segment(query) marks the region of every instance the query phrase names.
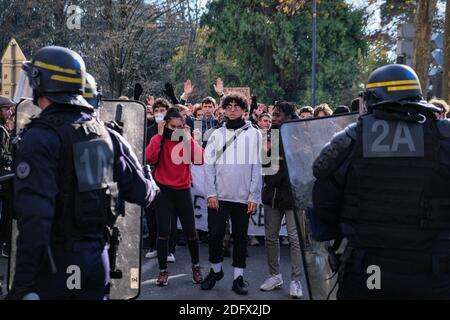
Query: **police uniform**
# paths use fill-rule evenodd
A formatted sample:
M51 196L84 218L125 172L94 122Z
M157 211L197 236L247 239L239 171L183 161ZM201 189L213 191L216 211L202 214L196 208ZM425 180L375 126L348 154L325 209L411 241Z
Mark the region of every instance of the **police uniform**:
M403 65L387 65L374 71L369 78L364 98L368 108L368 113L334 137L330 143L326 145L313 165L313 171L316 178L313 194L313 201L318 217L322 222L332 225L340 224L342 235L348 239L348 245L342 256L339 277L338 299L450 299L450 293L450 123L446 120L436 120L434 113L437 109L423 101L418 77L412 69Z
M21 299L29 292L37 293L40 299L102 299L105 291L105 270L101 255L105 245L105 228L110 222L119 193L121 199L147 207L153 199L157 190L153 181L147 180L141 167L127 142L118 134L106 128L95 116L93 107L88 104L81 95L84 90L84 62L75 52L61 47L46 47L37 52L32 62L23 66L30 80L35 103L41 95L52 102L25 128L15 160L14 202L15 212L18 218L18 230L16 262L14 282L8 298Z

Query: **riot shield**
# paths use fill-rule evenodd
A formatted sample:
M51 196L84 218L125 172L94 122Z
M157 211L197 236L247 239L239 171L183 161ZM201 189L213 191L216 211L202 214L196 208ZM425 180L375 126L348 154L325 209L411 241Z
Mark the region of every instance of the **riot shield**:
M111 231L111 237L109 254L111 265L111 283L110 298L116 300L132 299L138 297L140 288L141 244L142 216L143 210L140 206L124 202L124 215L118 217L115 226ZM104 100L102 108L98 110L100 120L104 122L114 121L120 124L123 128L122 134L129 143L142 164L144 160L144 155L146 123L146 112L145 107L142 103L133 101L112 101ZM29 122L31 117L39 114L41 110L29 100L24 100L17 105L16 114L16 134ZM14 275L17 232L17 224L14 219L12 242L9 267L9 288L11 286Z
M305 293L305 298L322 300L327 298L335 285L337 276L332 278L333 274L328 263L328 247L332 244L328 242L318 242L311 238L310 222L306 213L312 206L312 192L315 179L312 172L312 164L324 146L332 139L333 135L342 130L348 125L358 120L359 113L353 113L336 116L301 120L284 123L280 130L286 164L288 171L291 192L294 200L294 208L297 220L297 228L301 236L302 256L305 275L308 288ZM333 293L330 298L334 297Z
M112 241L111 245L118 245L117 250L110 250L111 274L111 293L110 298L115 300L120 299L132 299L138 297L140 289L141 245L143 208L137 205L125 202L125 215L119 217L115 225L118 228L113 230L112 235ZM140 162L144 164L144 156L146 129L146 111L145 107L142 103L135 101L124 101L104 100L102 106L99 110L99 118L104 122L114 121L123 127L122 135L132 147Z

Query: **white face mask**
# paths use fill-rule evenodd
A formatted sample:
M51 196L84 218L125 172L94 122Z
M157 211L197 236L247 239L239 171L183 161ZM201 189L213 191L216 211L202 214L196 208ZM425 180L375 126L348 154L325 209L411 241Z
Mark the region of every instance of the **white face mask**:
M158 123L159 123L164 120L165 114L161 113L156 113L154 116L155 122Z

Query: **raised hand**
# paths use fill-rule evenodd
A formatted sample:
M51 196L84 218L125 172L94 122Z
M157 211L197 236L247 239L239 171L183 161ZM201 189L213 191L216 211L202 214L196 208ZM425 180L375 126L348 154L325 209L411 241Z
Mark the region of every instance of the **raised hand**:
M153 105L155 101L155 100L154 96L147 96L146 100L147 104L147 105L152 106L153 106Z
M219 78L216 80L216 84L214 86L215 91L218 95L220 98L224 93L224 86L223 82L221 78Z
M194 89L194 86L192 85L192 81L188 79L184 83L184 94L186 98L190 96L192 93Z

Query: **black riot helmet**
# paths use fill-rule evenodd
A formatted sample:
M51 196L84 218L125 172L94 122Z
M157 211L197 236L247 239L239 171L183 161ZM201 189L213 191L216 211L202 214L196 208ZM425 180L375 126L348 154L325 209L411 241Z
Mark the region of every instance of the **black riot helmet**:
M95 79L91 74L87 73L86 74L85 91L83 96L86 101L92 106L96 109L98 109L101 105L101 93L97 85L97 83Z
M368 79L368 81L364 95L364 100L369 111L375 107L390 104L415 106L433 111L439 111L435 107L427 103L423 98L420 82L416 73L411 67L400 64L391 64L378 68L372 72Z
M34 56L31 62L25 62L22 67L27 74L30 85L33 90L34 103L37 104L37 97L43 96L56 103L92 108L83 97L85 85L86 72L85 63L79 54L69 49L56 46L49 46L38 50Z

